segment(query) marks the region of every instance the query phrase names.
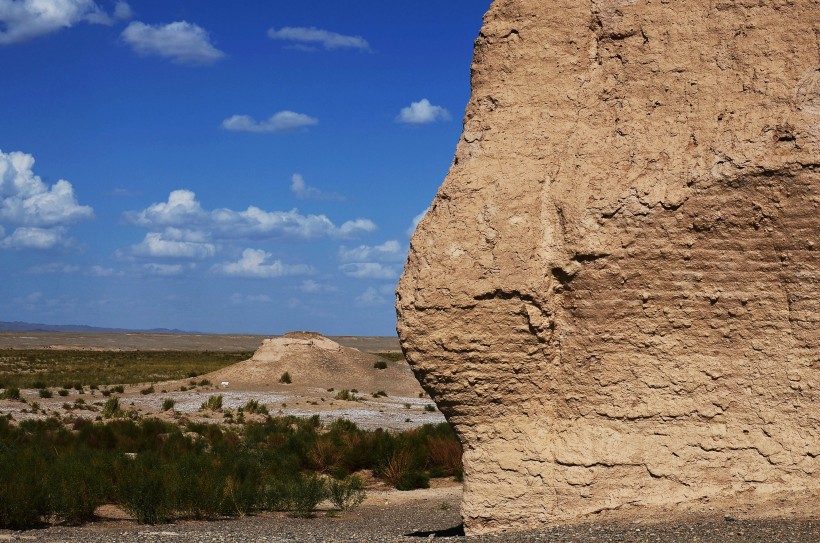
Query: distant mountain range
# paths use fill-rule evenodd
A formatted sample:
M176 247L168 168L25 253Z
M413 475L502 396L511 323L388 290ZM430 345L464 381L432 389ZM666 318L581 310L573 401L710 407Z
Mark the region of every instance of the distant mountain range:
M85 325L55 325L36 323L19 322L19 321L12 322L0 321L0 332L74 332L97 333L155 333L178 334L197 334L197 332L184 331L176 329L159 328L140 330L117 328L111 328L97 327Z

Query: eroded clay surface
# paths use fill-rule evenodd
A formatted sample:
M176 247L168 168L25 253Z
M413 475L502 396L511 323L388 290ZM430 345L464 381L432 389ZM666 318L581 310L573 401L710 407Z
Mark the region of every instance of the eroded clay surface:
M650 506L730 497L750 501L776 491L820 489L820 251L820 2L812 0L496 0L485 17L472 66L472 94L452 169L413 238L397 301L400 339L417 376L465 441L464 522L469 533L529 528L628 505Z

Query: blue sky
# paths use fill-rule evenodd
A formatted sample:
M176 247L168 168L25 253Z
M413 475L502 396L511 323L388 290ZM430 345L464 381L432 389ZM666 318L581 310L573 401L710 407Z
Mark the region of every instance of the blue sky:
M472 45L491 0L423 0L407 2L303 0L299 2L188 0L0 0L0 225L0 320L138 328L166 327L217 333L279 333L307 328L329 334L394 335L394 288L404 263L413 222L429 205L451 162L467 101Z

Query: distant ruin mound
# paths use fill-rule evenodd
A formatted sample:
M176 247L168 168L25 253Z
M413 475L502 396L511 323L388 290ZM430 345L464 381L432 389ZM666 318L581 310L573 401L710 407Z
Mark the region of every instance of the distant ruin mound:
M356 389L365 394L382 390L391 395L416 397L422 390L405 361L388 361L379 356L343 346L319 333L299 331L288 333L280 337L265 339L252 358L213 372L207 376L214 383L229 382L233 386L240 385L245 388L267 388L286 384L279 381L286 372L292 382L288 385L294 388L343 389ZM378 362L384 362L388 366L382 370L373 366Z

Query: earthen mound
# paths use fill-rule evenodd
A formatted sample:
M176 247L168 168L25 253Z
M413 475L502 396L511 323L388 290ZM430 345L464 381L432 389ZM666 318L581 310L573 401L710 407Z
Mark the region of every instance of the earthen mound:
M772 492L820 490L820 14L818 1L678 0L494 0L475 45L471 96L451 171L412 239L409 259L398 289L398 332L410 364L465 442L464 522L468 533L518 529L574 519L603 510L728 498L750 503Z
M407 364L402 361L398 362L386 361L387 369L378 369L373 366L378 361L386 362L384 358L340 345L316 332L292 332L280 337L266 339L250 359L208 374L207 378L215 384L228 382L232 388L238 386L249 389L285 385L280 380L286 372L291 379L290 388L347 389L356 389L366 393L382 390L392 396L416 396L422 391Z

